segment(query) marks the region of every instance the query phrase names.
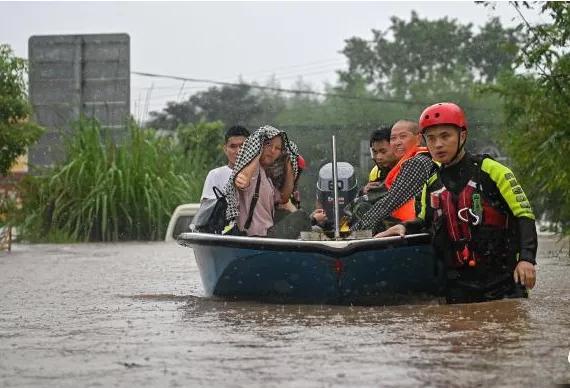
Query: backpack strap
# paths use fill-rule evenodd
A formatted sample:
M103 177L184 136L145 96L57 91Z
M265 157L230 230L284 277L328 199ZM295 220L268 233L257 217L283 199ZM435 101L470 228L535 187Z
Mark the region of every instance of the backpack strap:
M483 193L482 180L482 170L481 170L483 162L485 159L489 159L494 160L489 154L483 153L485 154L477 154L473 156L473 160L475 168L475 172L473 177L477 184L476 188L479 193Z
M251 224L253 216L254 210L258 201L261 178L260 170L259 169L255 191L253 197L251 201L250 206L248 217L244 227L245 230L248 230ZM258 168L261 169L261 166Z
M213 186L212 188L214 193L216 197L216 199L219 199L225 197L225 195L222 191L221 189L216 186Z

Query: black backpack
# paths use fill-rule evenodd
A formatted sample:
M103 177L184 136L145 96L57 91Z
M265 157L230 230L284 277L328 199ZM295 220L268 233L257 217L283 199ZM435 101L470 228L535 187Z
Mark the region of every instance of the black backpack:
M214 185L213 190L216 198L207 199L201 202L200 208L193 218L190 227L191 230L205 233L221 234L227 224L226 217L227 202L225 194L217 187Z

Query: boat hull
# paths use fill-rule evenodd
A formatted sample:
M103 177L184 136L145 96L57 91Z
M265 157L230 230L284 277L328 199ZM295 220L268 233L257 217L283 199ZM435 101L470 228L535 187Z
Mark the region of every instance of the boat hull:
M178 240L179 244L192 247L206 295L234 298L264 300L282 302L348 304L379 304L402 301L409 299L438 296L443 284L442 265L433 254L428 235L417 235L404 238L370 239L332 242L287 240L213 235L196 233L183 233Z

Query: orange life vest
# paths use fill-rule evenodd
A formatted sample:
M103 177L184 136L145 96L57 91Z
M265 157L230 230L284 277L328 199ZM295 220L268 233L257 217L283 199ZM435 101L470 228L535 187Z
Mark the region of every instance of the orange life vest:
M427 153L428 149L424 147L415 146L406 152L395 166L391 170L388 174L385 181L385 185L389 190L399 174L401 170L402 165L408 160L414 157L420 153ZM408 221L412 220L416 218L415 207L415 201L413 197L391 213L391 216L398 219L402 221Z

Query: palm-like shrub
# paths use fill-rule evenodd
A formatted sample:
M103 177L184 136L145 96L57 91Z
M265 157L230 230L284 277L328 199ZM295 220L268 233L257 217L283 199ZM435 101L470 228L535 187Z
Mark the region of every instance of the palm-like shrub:
M144 130L132 123L128 125L126 138L120 145L115 144L107 131L94 121L83 120L79 123L74 135L66 146L66 162L42 175L27 178L22 185L24 214L21 223L21 234L29 240L72 241L156 240L163 238L172 211L180 204L198 200L205 172L193 169L192 155L185 156L173 138L157 138L154 131Z

